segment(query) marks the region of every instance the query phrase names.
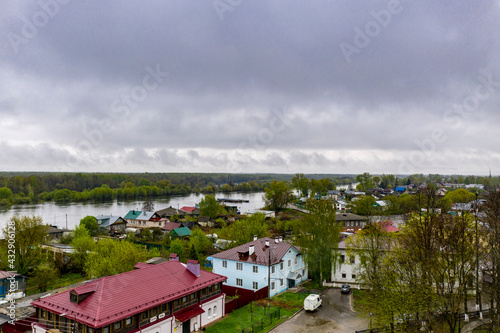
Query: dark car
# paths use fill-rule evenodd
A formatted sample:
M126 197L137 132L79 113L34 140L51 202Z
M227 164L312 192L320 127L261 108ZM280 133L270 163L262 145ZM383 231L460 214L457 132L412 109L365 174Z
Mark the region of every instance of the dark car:
M351 286L349 284L345 284L341 286L340 290L342 294L349 294L351 291Z

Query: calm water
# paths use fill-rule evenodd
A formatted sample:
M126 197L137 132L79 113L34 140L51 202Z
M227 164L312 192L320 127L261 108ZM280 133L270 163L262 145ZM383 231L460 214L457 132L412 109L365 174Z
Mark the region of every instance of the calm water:
M41 216L45 224L55 225L61 228L66 228L73 229L79 222L84 217L88 215L112 214L124 217L131 209L141 209L144 201L115 201L103 203L74 203L60 204L52 202L48 202L34 205L17 205L4 208L0 208L0 230L3 230L7 222L16 214L33 216L31 215ZM231 206L237 206L242 213L251 210L263 208L264 204L262 197L263 192L245 194L239 193L221 194L217 194L215 198L228 198L249 200L249 203L227 203ZM155 210L159 210L171 206L175 208L180 208L184 206L193 206L201 201L204 196L203 194L189 194L191 195L173 197L166 199L158 199L153 201Z

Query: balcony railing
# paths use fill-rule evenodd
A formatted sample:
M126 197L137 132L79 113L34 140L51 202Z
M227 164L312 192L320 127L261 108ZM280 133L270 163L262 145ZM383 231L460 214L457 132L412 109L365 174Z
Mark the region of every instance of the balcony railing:
M222 293L220 292L222 291L218 290L216 291L215 291L211 293L209 293L205 295L201 296L200 301L204 301L205 300L213 297Z
M198 299L196 298L183 304L173 308L173 312L176 312L186 308L190 306L198 303Z

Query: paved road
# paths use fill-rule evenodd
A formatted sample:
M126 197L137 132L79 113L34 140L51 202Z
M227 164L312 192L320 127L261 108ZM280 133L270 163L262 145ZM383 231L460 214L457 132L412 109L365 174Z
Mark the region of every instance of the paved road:
M358 317L356 313L352 311L352 294L346 295L342 295L339 289L331 289L326 291L322 298L323 300L323 305L318 311L313 313L302 311L293 318L278 327L271 332L276 333L285 333L294 332L305 333L309 332L320 333L353 333L357 330L367 329L368 325L366 319Z

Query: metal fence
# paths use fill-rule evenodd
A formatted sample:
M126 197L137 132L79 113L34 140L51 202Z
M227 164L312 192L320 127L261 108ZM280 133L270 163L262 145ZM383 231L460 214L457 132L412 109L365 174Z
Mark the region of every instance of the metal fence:
M260 321L253 323L252 324L252 325L247 328L242 330L241 333L251 333L263 331L265 327L269 326L275 322L280 319L281 313L281 308L277 308L266 314L264 318L263 317Z

